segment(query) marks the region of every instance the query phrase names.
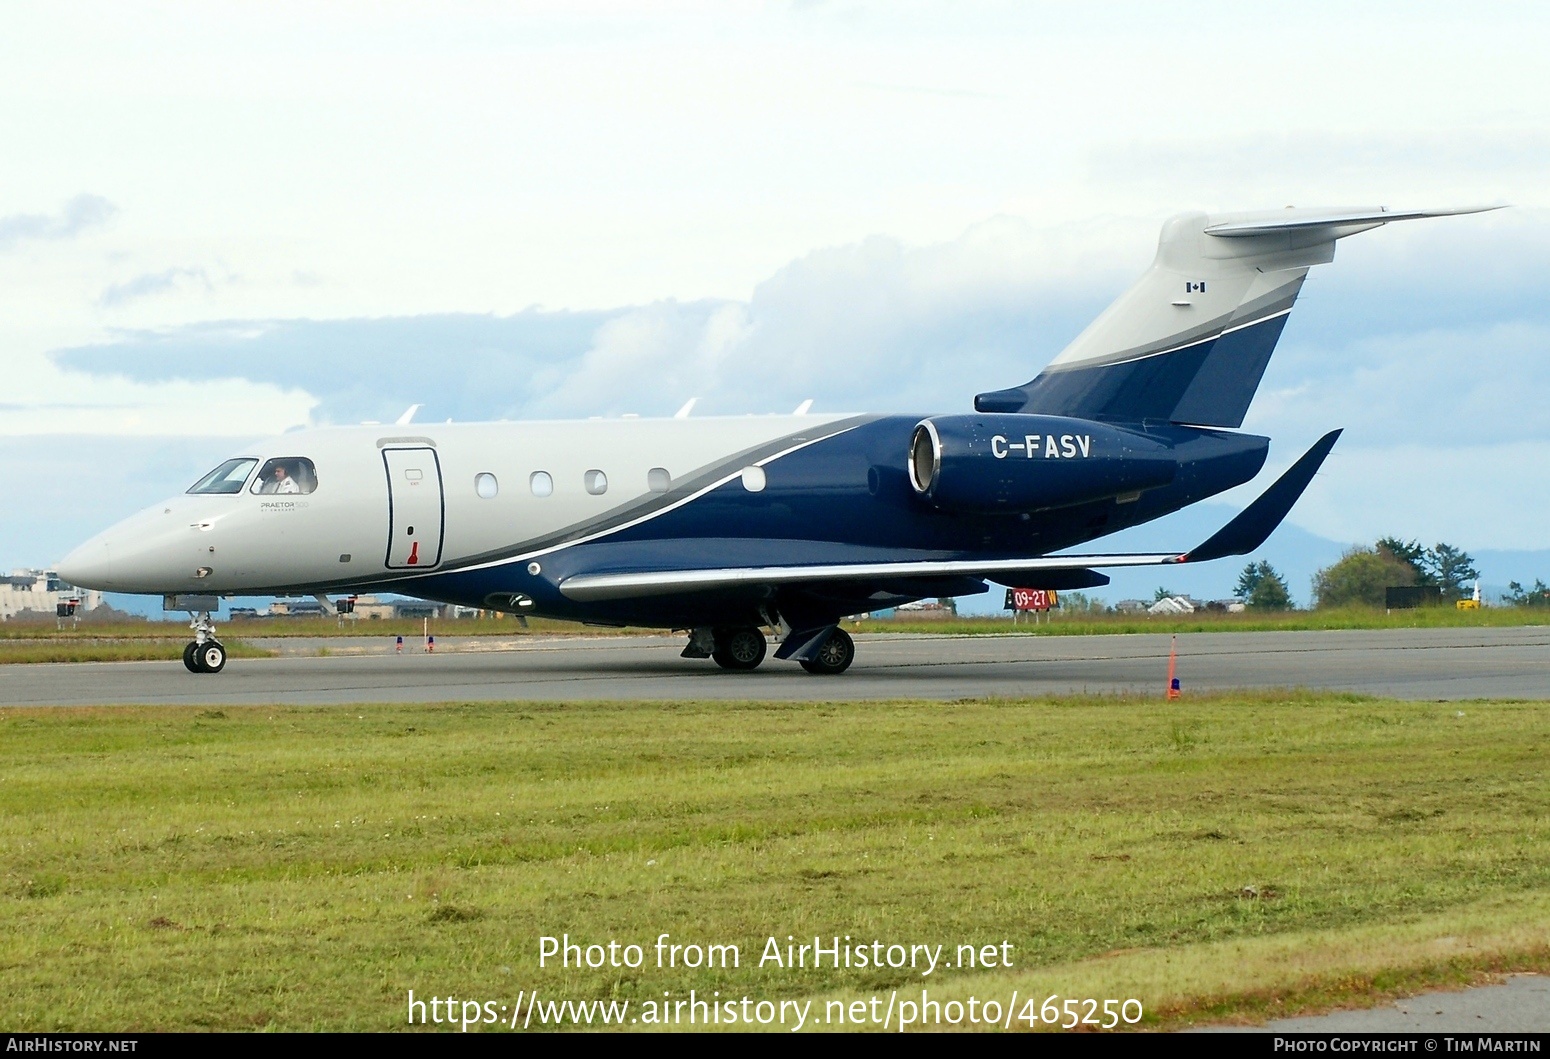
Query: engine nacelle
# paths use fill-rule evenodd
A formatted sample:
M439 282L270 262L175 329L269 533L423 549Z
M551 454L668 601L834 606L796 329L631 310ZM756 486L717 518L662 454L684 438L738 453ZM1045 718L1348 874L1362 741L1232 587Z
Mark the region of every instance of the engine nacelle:
M980 513L1034 511L1123 496L1172 483L1178 464L1170 447L1148 436L1106 424L1067 417L1019 414L979 414L933 417L920 422L912 436L908 463L910 480L916 492L942 510Z

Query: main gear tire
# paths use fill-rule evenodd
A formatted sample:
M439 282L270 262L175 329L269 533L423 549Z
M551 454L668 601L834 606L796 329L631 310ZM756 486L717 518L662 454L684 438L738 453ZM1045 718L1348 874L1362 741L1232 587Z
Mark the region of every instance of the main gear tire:
M853 662L855 654L854 640L843 629L835 628L810 659L803 659L799 662L807 672L817 675L837 675L847 670Z
M752 626L726 629L718 629L715 635L716 647L712 654L714 660L721 668L737 671L750 671L757 668L765 658L767 647L762 631Z

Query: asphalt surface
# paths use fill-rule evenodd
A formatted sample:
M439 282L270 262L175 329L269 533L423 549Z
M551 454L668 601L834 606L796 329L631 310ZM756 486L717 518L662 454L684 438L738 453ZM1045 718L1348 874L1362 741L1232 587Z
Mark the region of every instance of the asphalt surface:
M1169 635L1048 636L928 636L876 634L857 636L857 662L840 677L818 677L772 657L753 673L726 673L709 661L678 658L683 640L668 637L442 638L429 655L416 640L397 655L390 637L252 641L287 653L272 659L233 659L220 675L192 675L178 662L0 665L0 705L347 703L529 700L726 699L808 700L1025 696L1076 692L1161 694L1167 678ZM1211 689L1308 686L1417 700L1489 698L1550 699L1550 628L1514 628L1191 634L1178 636L1178 673L1185 693Z
M1480 987L1456 992L1433 992L1399 1000L1376 1008L1278 1020L1261 1027L1223 1027L1232 1030L1248 1030L1277 1033L1437 1033L1441 1034L1496 1033L1550 1033L1550 980L1538 975L1514 975L1501 985Z

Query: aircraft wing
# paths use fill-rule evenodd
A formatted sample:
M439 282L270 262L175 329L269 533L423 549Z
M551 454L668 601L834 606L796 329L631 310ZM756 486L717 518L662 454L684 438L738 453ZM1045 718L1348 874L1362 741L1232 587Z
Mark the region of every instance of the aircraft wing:
M769 566L750 566L573 574L558 582L561 593L575 601L612 600L759 585L768 586L826 582L896 580L903 578L980 577L1003 583L1058 571L1086 571L1091 569L1173 565L1247 553L1260 546L1285 517L1324 461L1342 431L1336 430L1324 436L1263 494L1213 536L1192 551L1155 553L1069 554L1021 558L881 561Z
M996 579L1040 572L1085 569L1095 566L1141 566L1183 562L1184 555L1174 554L1119 554L1107 556L1054 556L1020 559L988 560L908 561L889 563L862 563L732 568L570 576L560 583L560 591L568 598L579 601L606 600L753 585L775 585L819 582L888 580L969 576Z

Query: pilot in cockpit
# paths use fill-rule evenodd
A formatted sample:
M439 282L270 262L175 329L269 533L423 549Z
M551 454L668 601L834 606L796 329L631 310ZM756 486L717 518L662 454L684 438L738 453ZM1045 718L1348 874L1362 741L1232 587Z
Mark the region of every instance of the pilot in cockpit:
M301 491L296 480L289 475L288 470L284 465L277 464L273 469L273 482L266 491L275 494L297 494Z

